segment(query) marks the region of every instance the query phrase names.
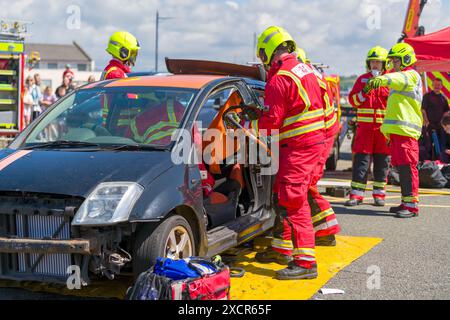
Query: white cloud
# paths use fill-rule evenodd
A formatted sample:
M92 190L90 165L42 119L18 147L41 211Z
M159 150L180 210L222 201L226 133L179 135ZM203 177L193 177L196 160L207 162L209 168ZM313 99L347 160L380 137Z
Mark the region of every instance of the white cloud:
M237 2L231 1L227 1L224 3L230 7L235 10L239 10L239 4Z
M102 1L92 0L0 0L1 16L33 21L32 36L28 41L36 42L69 43L74 40L81 44L88 53L96 60L98 67L103 65L109 60L104 50L109 35L116 30L123 29L134 33L140 40L142 49L136 69L141 70L152 70L154 66L155 16L157 8L161 15L175 18L162 21L160 25L160 68L163 69L164 56L206 59L244 63L254 60L253 35L272 25L280 25L286 28L306 51L312 60L323 62L333 67L332 71L341 74L359 73L363 71L365 54L371 46L380 45L388 47L394 44L400 36L406 12L407 0L401 0L277 0L237 0L233 1L179 0L130 0L126 2L117 0ZM449 9L450 5L447 1L431 0L424 11L422 23L426 26L428 33L450 25ZM81 10L81 28L77 30L67 30L66 25L67 15L66 10L69 5L78 5ZM371 30L367 29L368 7L376 5L380 12L380 29Z

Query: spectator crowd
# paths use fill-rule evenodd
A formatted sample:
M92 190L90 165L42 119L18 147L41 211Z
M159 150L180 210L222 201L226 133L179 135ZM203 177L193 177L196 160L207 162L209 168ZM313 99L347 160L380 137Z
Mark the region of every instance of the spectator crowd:
M70 66L67 66L62 76L62 84L56 88L56 90L49 86L43 86L41 78L39 74L34 74L34 76L28 76L25 81L24 95L23 99L24 103L24 111L25 125L28 125L49 107L57 101L77 88L80 85L74 81L75 76L74 72L70 69ZM96 81L95 76L90 76L87 82L90 83Z

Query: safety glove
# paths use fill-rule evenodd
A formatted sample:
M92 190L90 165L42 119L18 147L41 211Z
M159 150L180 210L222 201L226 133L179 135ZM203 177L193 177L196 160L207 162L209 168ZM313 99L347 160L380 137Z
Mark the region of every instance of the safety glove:
M371 89L377 89L383 86L383 79L379 77L377 77L369 80L368 84Z

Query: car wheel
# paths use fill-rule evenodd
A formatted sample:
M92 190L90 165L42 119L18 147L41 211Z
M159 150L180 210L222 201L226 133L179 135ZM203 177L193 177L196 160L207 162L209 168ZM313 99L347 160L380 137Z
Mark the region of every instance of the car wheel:
M339 143L335 142L332 153L328 159L326 163L326 170L329 171L335 171L337 168L337 166L339 158L339 149L338 144Z
M136 277L141 273L151 268L159 257L170 258L176 260L190 257L196 254L194 238L192 230L186 219L181 216L177 215L169 218L156 227L149 225L144 225L138 232L136 236L133 255L133 272Z

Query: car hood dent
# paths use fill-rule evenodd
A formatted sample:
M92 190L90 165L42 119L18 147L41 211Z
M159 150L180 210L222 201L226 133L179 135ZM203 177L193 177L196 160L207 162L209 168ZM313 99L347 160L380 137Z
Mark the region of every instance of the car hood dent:
M173 166L170 152L151 151L147 152L109 151L91 152L83 151L60 151L36 150L16 158L18 152L9 149L0 151L0 191L15 191L70 195L80 197L86 197L100 182L123 181L136 182L145 187L161 174Z

